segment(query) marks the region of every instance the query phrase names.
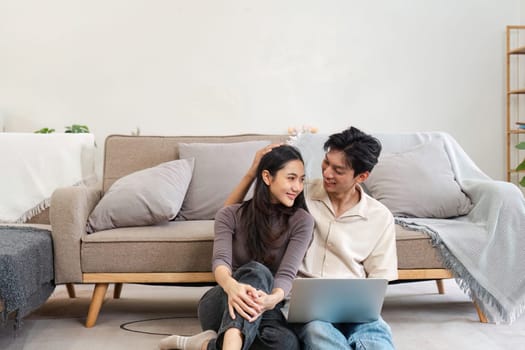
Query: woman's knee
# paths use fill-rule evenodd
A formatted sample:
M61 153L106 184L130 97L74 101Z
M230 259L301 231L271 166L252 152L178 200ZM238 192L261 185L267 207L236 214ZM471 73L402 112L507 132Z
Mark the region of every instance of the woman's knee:
M270 271L268 267L261 263L256 261L251 261L239 267L235 272L234 275L238 274L241 275L252 273L262 274L263 275L267 277L271 277L273 276L271 271Z
M238 281L244 283L249 284L257 288L265 290L266 292L270 292L273 285L273 275L271 271L264 265L256 261L252 261L247 263L240 267L234 272L233 277Z

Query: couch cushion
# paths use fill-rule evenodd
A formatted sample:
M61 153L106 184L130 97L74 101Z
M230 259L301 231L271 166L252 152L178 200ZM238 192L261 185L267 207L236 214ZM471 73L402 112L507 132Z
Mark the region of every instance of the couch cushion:
M173 242L196 241L204 241L213 240L214 236L214 220L202 220L182 221L172 221L151 226L124 227L106 230L90 234L82 235L82 243L124 242Z
M461 189L455 178L450 161L441 140L435 140L416 147L406 152L400 153L389 153L381 155L379 161L364 184L370 195L377 199L390 209L395 216L402 216L432 218L448 218L467 214L472 206L471 201Z
M164 272L211 272L211 262L214 234L214 221L209 220L201 221L176 221L154 226L127 228L119 228L83 236L81 249L82 259L82 269L83 273L92 272L127 272L131 273Z
M179 143L179 158L195 158L194 174L189 187L179 215L182 219L189 220L213 219L216 213L223 205L227 197L245 174L251 164L256 151L268 145L271 141L250 141L246 142L226 143Z
M138 171L121 178L114 183L104 195L89 217L86 229L88 233L119 227L143 226L150 225L174 219L180 209L192 176L194 159L183 159L163 163L157 166Z
M174 221L167 223L153 226L126 228L119 228L82 236L82 272L210 272L214 233L214 220L195 220L193 221ZM443 268L442 261L438 252L432 245L430 237L424 233L406 229L396 224L396 241L398 256L398 269Z
M442 260L440 255L436 248L432 246L431 238L425 233L412 230L408 230L399 225L395 225L396 235L396 244L398 259L398 269L424 269L443 268Z
M213 247L213 240L208 241L180 242L123 242L119 243L111 242L102 244L98 243L83 243L81 250L82 257L81 266L83 273L127 273L174 272L211 272L211 259Z

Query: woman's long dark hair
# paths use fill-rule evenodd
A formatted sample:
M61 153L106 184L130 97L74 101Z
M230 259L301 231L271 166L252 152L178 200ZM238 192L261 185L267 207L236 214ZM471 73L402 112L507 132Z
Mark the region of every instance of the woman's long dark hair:
M255 261L267 264L273 262L273 257L268 255L268 250L279 245L279 239L289 226L289 218L295 213L298 208L306 209L304 192L302 192L296 197L292 207L288 207L280 203L275 204L271 203L271 196L269 188L262 179L262 174L265 169L273 176L289 162L295 160L299 160L304 164L301 154L295 147L287 145L283 145L273 149L262 157L258 167L253 197L242 204L239 210L241 210L240 223L241 229L248 233L248 248Z

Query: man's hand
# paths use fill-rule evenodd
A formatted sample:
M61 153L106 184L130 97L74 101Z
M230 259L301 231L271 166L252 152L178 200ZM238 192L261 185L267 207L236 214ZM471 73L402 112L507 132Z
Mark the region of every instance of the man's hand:
M226 206L242 202L257 175L257 169L261 160L263 156L269 152L274 148L283 145L283 143L275 143L267 146L257 151L255 155L251 165L247 172L233 190L225 201L224 205Z
M283 145L283 143L273 143L263 148L258 150L255 155L247 174L248 175L252 176L253 179L255 179L257 174L257 169L262 158L265 154L269 153L273 149L277 147L279 147Z

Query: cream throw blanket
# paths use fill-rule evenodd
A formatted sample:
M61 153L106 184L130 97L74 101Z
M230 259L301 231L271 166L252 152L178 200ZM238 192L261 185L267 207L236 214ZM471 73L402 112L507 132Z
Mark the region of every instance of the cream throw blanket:
M23 223L48 207L51 195L56 188L78 184L82 182L91 183L95 181L94 162L94 136L90 134L71 134L61 133L45 134L23 133L0 133L0 159L2 163L0 186L0 223Z
M427 133L390 133L372 134L380 139L383 145L383 152L403 152L411 149L420 144L439 139L443 141L457 180L463 190L471 199L474 206L468 215L451 219L396 218L397 223L413 229L428 233L441 253L446 267L452 270L458 284L471 298L475 300L491 322L498 323L510 323L519 317L525 310L525 200L521 191L513 184L492 180L480 170L454 139L446 133L429 132ZM302 151L308 177L321 177L320 165L324 154L322 146L328 135L319 135L303 134L291 141Z

